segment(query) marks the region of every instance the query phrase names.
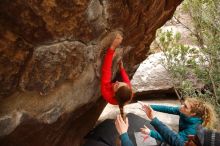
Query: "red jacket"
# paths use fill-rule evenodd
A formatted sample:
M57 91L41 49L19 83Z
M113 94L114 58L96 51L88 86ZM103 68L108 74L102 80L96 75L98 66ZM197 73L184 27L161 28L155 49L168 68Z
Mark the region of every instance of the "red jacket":
M101 92L103 97L108 103L116 105L118 104L116 99L114 97L113 84L111 82L111 76L112 70L111 72L112 62L113 56L115 51L109 48L107 51L106 56L105 54L104 62L102 66L102 70L101 85ZM124 68L120 68L120 73L124 82L128 84L131 87L130 81L128 76Z

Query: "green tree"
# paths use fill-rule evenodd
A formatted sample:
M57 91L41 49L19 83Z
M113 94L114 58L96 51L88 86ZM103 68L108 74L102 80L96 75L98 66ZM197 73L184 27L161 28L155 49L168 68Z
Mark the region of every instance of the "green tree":
M181 36L179 32L175 34L171 31L162 32L160 29L157 33L156 41L159 47L164 53L166 59L162 61L165 67L171 75L175 91L180 99L186 96L195 96L203 99L212 103L216 106L217 112L220 113L220 47L220 0L185 0L183 3L183 8L184 12L188 14L191 18L192 25L190 26L182 23L178 16L175 16L176 20L180 23L187 29L191 32L191 34L196 40L198 47L191 47L180 43Z

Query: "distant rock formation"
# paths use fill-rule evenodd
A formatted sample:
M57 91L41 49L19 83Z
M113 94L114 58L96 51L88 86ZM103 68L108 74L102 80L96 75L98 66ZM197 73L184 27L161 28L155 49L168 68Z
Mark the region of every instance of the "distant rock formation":
M167 20L171 18L176 8L182 0L151 1L135 0L112 0L108 1L104 0L27 0L23 1L17 0L12 1L2 0L0 3L0 145L39 146L73 145L78 146L86 134L93 126L106 103L101 99L99 87L100 81L100 70L103 57L107 48L111 42L115 32L119 32L123 34L124 38L122 45L123 49L119 49L116 53L116 58L114 62L113 68L114 76L117 68L116 61L122 56L126 70L131 74L136 70L135 66L145 59L150 45L154 38L156 30L164 24Z

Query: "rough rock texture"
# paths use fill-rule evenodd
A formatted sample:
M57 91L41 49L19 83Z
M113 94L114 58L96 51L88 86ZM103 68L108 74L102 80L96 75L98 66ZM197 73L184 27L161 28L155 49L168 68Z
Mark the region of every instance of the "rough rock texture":
M147 59L144 60L136 71L132 78L131 83L135 93L135 99L137 100L144 99L161 97L163 98L176 97L175 93L173 89L173 86L171 78L169 74L162 64L162 62L165 58L165 57L162 52L160 52L153 54L149 55Z
M34 145L38 146L43 145L54 146L58 146L62 145L67 146L74 146L81 145L83 142L83 138L95 123L97 119L105 105L105 101L101 99L96 104L92 103L75 110L73 113L68 113L64 114L58 118L55 122L51 124L43 123L32 118L24 117L25 119L23 121L10 135L6 136L2 139L1 138L0 145L3 146L9 145L12 146L27 146ZM88 110L92 108L93 109L89 112L83 113L81 109Z
M154 38L156 29L162 26L167 20L171 18L176 8L183 0L168 0L164 1L146 0L57 0L26 0L22 1L18 0L11 1L7 0L1 0L0 5L0 138L0 145L36 145L73 145L77 146L82 138L92 127L105 104L102 102L96 102L100 97L99 82L100 84L100 69L102 60L106 50L110 43L116 31L124 34L124 40L122 44L123 50L116 51L116 57L113 68L115 75L116 69L116 62L122 55L126 68L131 75L136 69L136 65L145 59L150 44ZM72 124L82 128L81 134L75 129L62 127L71 127ZM91 108L95 107L100 103L99 109L91 117ZM89 124L80 124L84 121ZM78 132L80 136L76 138Z
M148 58L144 61L141 64L134 75L131 82L132 86L136 93L137 92L141 92L145 91L146 92L150 91L167 90L171 89L173 86L169 74L162 64L161 61L164 61L161 59L165 59L165 57L162 52L160 52L148 56Z
M171 31L171 30L175 33L179 32L181 35L180 43L186 44L192 46L198 46L198 43L195 41L191 41L195 39L197 39L190 33L192 33L191 30L193 30L194 26L193 27L192 19L190 15L184 11L184 7L185 6L181 5L176 9L175 13L175 17L171 17L173 18L167 22L166 23L161 29L164 31L168 31L167 30Z
M162 62L163 61L165 61L165 57L162 51L157 53L149 55L147 59L143 61L133 76L131 83L133 88L136 93L136 97L141 96L141 98L145 96L145 98L149 98L146 96L177 96L173 93L175 93L173 89L173 83L174 81L167 70L165 68ZM192 84L196 89L200 89L201 90L204 86L204 84L199 81L194 74L189 72L187 78ZM174 82L178 83L178 80Z

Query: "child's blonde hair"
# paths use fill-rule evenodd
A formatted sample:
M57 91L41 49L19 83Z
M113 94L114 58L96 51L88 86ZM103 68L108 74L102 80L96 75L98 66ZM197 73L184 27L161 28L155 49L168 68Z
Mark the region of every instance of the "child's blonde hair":
M217 118L216 119L216 115L215 111L210 104L201 100L197 98L190 98L188 97L184 100L190 103L191 105L192 103L191 109L191 113L195 113L196 114L195 116L202 118L203 122L203 126L208 128L213 129Z

